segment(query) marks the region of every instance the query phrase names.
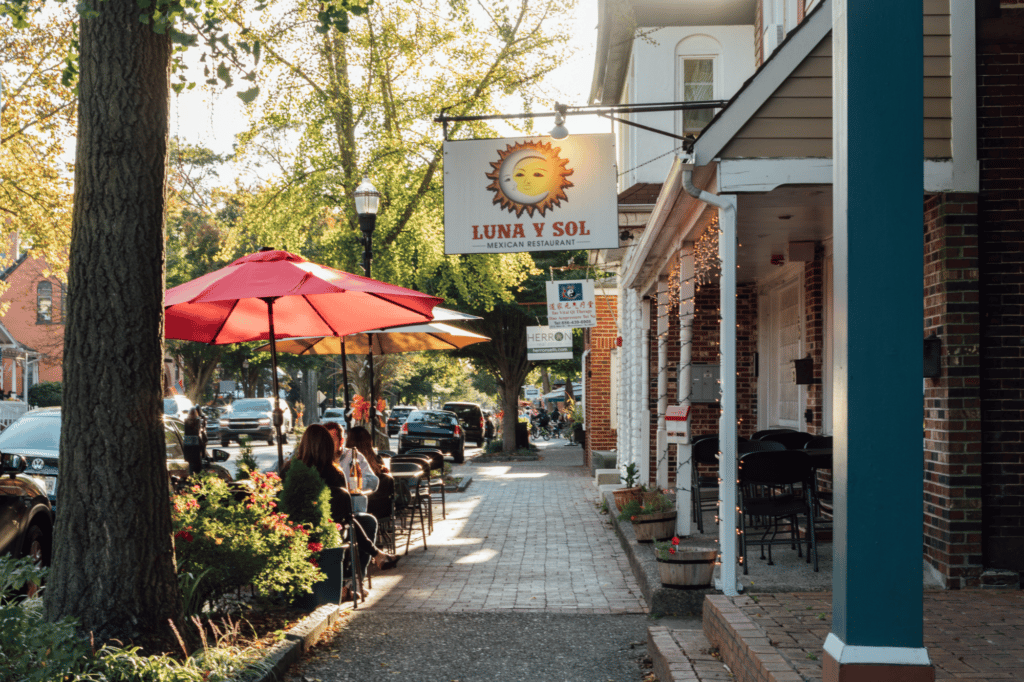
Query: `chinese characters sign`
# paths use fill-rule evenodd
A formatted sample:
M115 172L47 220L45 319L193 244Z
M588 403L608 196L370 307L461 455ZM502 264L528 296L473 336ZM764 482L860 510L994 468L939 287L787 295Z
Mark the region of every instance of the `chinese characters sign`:
M553 328L589 328L596 327L597 321L593 280L563 280L546 282L548 327Z
M445 254L495 253L618 248L618 227L614 135L610 134L572 135L562 141L546 137L444 141Z

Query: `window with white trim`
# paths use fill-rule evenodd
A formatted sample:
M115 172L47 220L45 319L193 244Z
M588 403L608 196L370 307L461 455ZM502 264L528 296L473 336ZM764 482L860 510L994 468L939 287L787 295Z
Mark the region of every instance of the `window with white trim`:
M37 284L37 324L52 324L52 284L47 281L42 281Z
M679 87L680 101L687 102L709 101L715 99L714 93L715 57L703 57L681 56L679 60ZM680 135L698 135L714 116L714 108L685 110L681 111Z

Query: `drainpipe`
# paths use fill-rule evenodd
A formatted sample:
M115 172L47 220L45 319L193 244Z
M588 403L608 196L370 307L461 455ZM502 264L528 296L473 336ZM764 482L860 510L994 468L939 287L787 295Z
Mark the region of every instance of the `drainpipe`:
M720 516L721 580L717 587L727 596L738 596L738 584L736 576L738 528L737 523L737 475L736 342L736 262L737 252L736 201L733 196L719 196L697 188L692 183L693 161L687 156L680 155L682 187L692 196L719 209L719 257L722 264L720 283L720 300L721 412L719 429L720 459L719 512Z

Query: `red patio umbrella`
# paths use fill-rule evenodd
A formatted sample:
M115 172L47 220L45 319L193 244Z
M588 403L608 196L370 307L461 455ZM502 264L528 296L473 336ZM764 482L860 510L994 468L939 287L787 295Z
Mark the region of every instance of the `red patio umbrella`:
M170 289L165 294L165 337L214 344L313 336L340 336L385 327L423 323L432 320L432 311L443 299L319 265L285 251L264 249L244 257L221 269ZM283 468L283 448L281 442L281 408L276 406L274 420L277 433L279 468ZM271 344L273 395L278 398L277 353Z

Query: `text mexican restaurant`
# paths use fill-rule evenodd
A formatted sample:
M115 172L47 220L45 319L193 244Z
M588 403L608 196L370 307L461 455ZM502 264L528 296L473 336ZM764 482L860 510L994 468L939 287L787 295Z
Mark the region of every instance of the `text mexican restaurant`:
M525 238L524 224L472 225L473 235L472 240L488 239L486 240ZM552 224L550 237L590 235L590 231L586 228L585 221L574 222L576 221L564 222L559 221ZM531 223L537 237L543 237L546 223Z

